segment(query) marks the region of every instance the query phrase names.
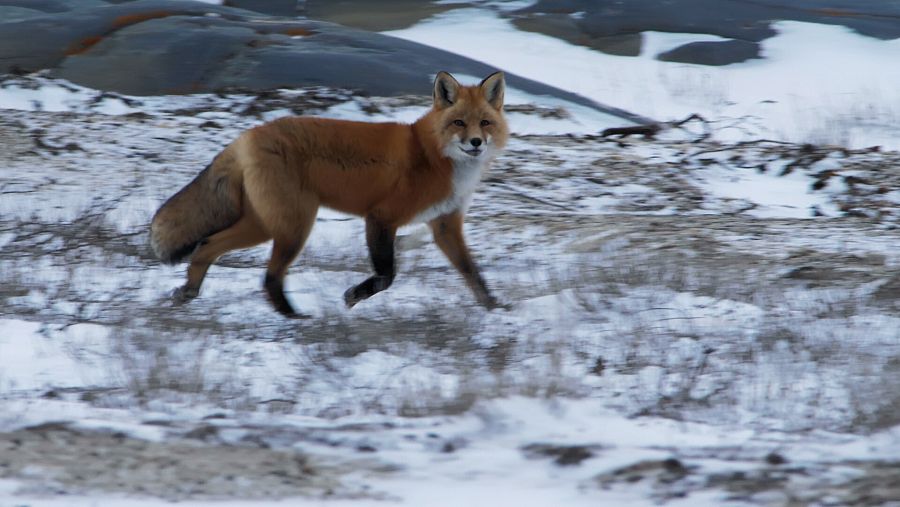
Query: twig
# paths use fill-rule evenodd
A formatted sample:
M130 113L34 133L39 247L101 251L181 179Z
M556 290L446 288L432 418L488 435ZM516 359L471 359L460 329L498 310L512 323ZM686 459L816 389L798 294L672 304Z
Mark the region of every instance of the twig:
M619 127L607 128L601 132L601 136L605 137L617 135L623 138L632 135L642 135L646 138L652 138L659 132L665 129L675 128L679 128L690 121L697 120L703 123L705 132L696 142L704 140L711 135L707 120L698 114L694 113L681 120L661 123L655 123L639 125L628 127Z
M601 137L606 137L615 135L619 135L623 138L632 135L642 135L647 138L651 138L663 128L658 124L648 124L646 125L640 125L629 127L621 127L607 128L601 132Z

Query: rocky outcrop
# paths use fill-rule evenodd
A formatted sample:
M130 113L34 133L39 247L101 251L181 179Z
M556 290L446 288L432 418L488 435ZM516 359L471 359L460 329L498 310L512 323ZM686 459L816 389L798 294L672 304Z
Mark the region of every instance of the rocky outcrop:
M603 0L541 0L534 5L513 13L514 23L521 29L543 33L612 54L634 56L640 53L640 33L646 31L710 34L733 40L725 42L692 43L689 48L684 46L658 56L661 60L710 65L722 65L759 57L759 43L776 34L772 22L784 20L843 25L864 35L882 39L900 38L900 7L895 3L872 0L794 0L778 2L769 0L760 1L742 0L681 0L666 2L651 0L630 0L626 2Z
M452 53L400 39L324 21L293 17L279 17L237 8L185 0L140 0L117 3L97 0L76 4L65 0L40 0L25 3L20 0L0 0L0 26L0 73L26 73L48 69L49 74L87 87L133 95L177 94L234 90L259 91L282 87L293 88L316 86L352 90L370 95L391 96L428 93L432 76L439 70L482 77L496 68ZM507 75L509 85L529 93L559 97L637 122L645 119L574 94L513 75Z

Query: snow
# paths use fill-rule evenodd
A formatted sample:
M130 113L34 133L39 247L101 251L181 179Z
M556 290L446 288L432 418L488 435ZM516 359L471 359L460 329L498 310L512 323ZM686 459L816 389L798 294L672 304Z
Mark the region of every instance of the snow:
M780 442L778 435L656 418L630 419L590 402L565 400L547 401L514 397L480 404L468 415L441 423L447 440L461 443L453 453L422 450L420 440L427 440L437 421L427 420L404 426L401 431L384 429L380 438L381 458L397 463L405 473L383 477L378 486L394 505L454 506L464 502L473 505L495 505L499 502L525 506L567 505L582 506L597 505L597 501L633 506L659 505L655 499L641 498L647 487L643 482L601 490L591 484L595 477L641 461L667 459L699 453L718 447L736 449L760 459L777 446L779 452L795 457L794 466L824 458L831 461L865 459L878 455L891 460L900 450L900 435L891 430L866 439L819 433L820 444ZM98 494L87 497L24 497L16 495L17 481L0 481L0 502L26 501L30 506L121 506L152 507L171 504L167 501ZM590 444L594 455L583 462L595 466L559 467L538 456L522 462L520 448L535 442L561 446ZM259 501L178 501L179 505L194 507L268 505L320 505L319 501L300 497ZM726 494L708 491L670 500L665 505L721 506ZM702 459L697 462L708 472L742 470L739 464L713 459ZM327 501L327 506L382 505L382 501L337 498ZM129 424L97 421L98 427L130 432ZM316 421L317 428L335 431L353 421L339 420L325 426ZM560 488L560 484L581 484L579 488ZM145 431L141 438L160 438ZM86 428L95 423L90 420L80 423Z
M4 87L3 92L0 96L0 108L6 109L25 110L60 111L69 111L68 100L79 99L78 89L60 85L42 86L36 89L13 85Z
M752 208L746 211L751 215L761 218L813 218L817 214L829 216L839 216L839 211L826 193L812 191L808 175L796 172L780 177L778 168L770 166L765 173L716 166L703 173L701 186L712 195L721 198L743 201Z
M105 380L105 374L99 369L88 369L85 364L92 361L91 355L101 353L105 346L108 331L102 326L91 324L75 324L64 331L66 338L80 344L85 348L76 353L89 356L80 360L70 357L65 344L60 340L48 337L42 332L45 326L39 323L13 319L0 319L0 356L4 359L0 366L0 386L6 390L23 391L99 384Z
M584 95L599 102L663 121L681 119L695 112L722 125L733 124L716 135L725 140L753 139L761 136L796 142L828 143L852 147L879 145L894 149L900 148L897 119L900 115L900 65L900 40L882 41L860 35L845 27L786 21L774 23L777 35L762 42L763 59L717 67L658 61L655 55L688 42L726 40L711 35L644 32L644 47L639 57L608 55L546 36L518 31L510 21L487 9L455 9L435 16L409 28L389 32L385 34L448 50L541 82Z

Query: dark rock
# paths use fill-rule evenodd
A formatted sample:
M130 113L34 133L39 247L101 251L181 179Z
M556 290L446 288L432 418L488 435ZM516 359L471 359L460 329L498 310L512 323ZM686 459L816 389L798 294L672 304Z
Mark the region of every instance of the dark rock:
M608 54L620 56L637 56L641 52L643 37L641 33L606 34L594 35L582 29L578 20L567 14L548 13L544 15L532 17L517 17L513 21L516 27L522 30L540 33L562 39L574 44L588 47Z
M669 51L657 55L657 59L665 61L718 66L741 62L755 58L760 58L760 49L758 43L739 40L731 40L727 41L708 41L688 43Z
M305 0L301 9L303 15L313 19L321 20L340 24L346 26L372 31L382 31L406 28L424 19L459 6L417 0Z
M31 18L43 15L45 12L28 8L9 6L0 6L0 18L6 22L14 21Z
M317 86L352 90L373 95L388 96L429 94L432 76L439 70L478 77L496 71L495 67L428 46L326 22L303 19L274 18L242 9L184 0L136 0L45 15L0 24L0 73L24 73L51 68L50 74L92 88L134 95L150 95L229 91L257 92L282 87L293 88ZM649 120L537 82L508 74L508 85L532 94L553 96L643 124ZM70 4L61 0L48 0L47 9Z
M223 5L231 7L235 7L269 15L290 17L299 15L301 10L298 4L305 3L301 0L224 0Z
M594 36L633 33L648 30L687 33L709 33L724 37L758 42L775 34L771 21L789 20L846 26L862 34L886 40L900 37L900 25L896 20L900 13L900 6L895 2L885 2L877 0L790 0L781 2L749 0L681 0L665 2L650 0L631 0L627 2L612 0L542 0L535 5L518 12L522 14L580 12L578 26Z
M45 13L56 13L65 12L77 7L85 8L90 7L95 7L109 5L101 0L0 0L0 7L12 7L25 8ZM0 18L7 21L10 18Z
M638 56L641 52L643 41L643 34L623 34L604 37L599 37L591 39L589 46L600 51L611 55L622 56Z
M217 6L185 0L143 0L119 5L103 5L41 16L10 22L0 23L0 72L22 71L31 72L55 67L68 57L86 52L110 34L122 29L148 20L172 16L202 15L209 13L234 16L243 11L230 10Z
M66 59L53 71L53 75L93 88L135 95L169 94L187 93L205 90L204 82L219 71L222 61L245 49L259 35L250 28L214 19L208 21L177 17L150 20L121 30L101 40L89 52L73 55ZM214 29L202 29L203 24L216 25Z
M784 9L734 0L685 0L665 2L650 0L632 0L625 2L610 0L541 0L535 5L516 12L517 16L538 19L550 13L569 16L580 33L590 38L598 38L652 31L713 34L728 38L758 41L775 35L775 31L769 25L769 19L779 19L776 13Z
M776 34L771 22L788 20L847 26L861 34L886 40L900 37L900 4L875 0L791 0L783 2L747 0L681 0L662 2L654 0L540 0L536 4L513 13L514 22L520 29L539 32L612 54L637 55L640 50L639 33L646 31L711 34L734 40L727 46L716 47L707 42L698 47L686 49L697 62L685 56L670 60L721 65L745 60L758 50L755 44Z

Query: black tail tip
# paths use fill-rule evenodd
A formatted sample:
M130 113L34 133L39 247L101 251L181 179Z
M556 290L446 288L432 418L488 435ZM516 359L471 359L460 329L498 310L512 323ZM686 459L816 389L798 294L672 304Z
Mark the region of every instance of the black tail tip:
M192 254L199 243L192 243L194 244L185 245L172 250L161 251L156 248L153 249L157 257L163 264L172 265L177 264L184 260Z

